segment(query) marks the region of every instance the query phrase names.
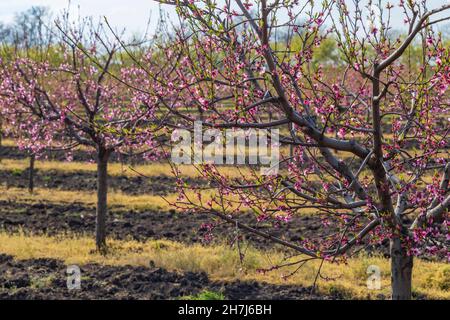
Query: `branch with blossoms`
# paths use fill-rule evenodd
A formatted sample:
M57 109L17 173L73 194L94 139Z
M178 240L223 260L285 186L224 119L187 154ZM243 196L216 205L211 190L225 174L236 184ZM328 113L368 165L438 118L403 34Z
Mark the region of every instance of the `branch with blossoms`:
M424 2L409 1L383 7L379 2L354 1L352 9L343 1L301 2L295 1L226 1L222 4L212 1L160 1L175 6L183 25L176 30L175 39L163 50L172 71L161 76L151 73L158 83L157 89L149 89L147 94L156 96L171 115L166 124L172 128L194 128L194 122L200 120L205 127L219 129L281 129L281 150L289 149L289 154L282 153L278 175L261 176L253 169L241 177L227 176L221 173L217 165L203 165L200 170L204 177L215 180L216 194L210 196L210 201L195 199L183 204L184 209L196 212L208 212L234 224L243 210L254 212L256 220L282 221L288 225L292 217L313 210L322 221L324 230L337 225L340 231L322 239L284 245L304 254L311 252L316 256L346 257L368 245L389 242L390 247L393 299L407 299L411 297L412 256L427 253L446 256L447 252L445 239L449 196L448 186L439 180L439 175L448 176L448 160L449 50L432 27L449 18L450 4L429 10ZM341 58L335 64L325 65L316 63L315 57L322 43L328 38L335 42ZM391 20L394 10L403 12L408 32L404 35L393 37ZM422 52L422 65L409 64L404 57L412 47L419 45ZM264 237L256 228L240 225L245 230ZM441 246L429 246L437 241ZM415 40L423 37L421 45ZM435 19L438 14L447 16Z
M158 120L155 100L132 89L115 80L111 75L125 79L131 83L137 82L141 84L148 82L143 71L126 64L121 58L121 46L113 40L106 41L102 36L106 30L100 25L96 25L91 19L76 27L60 27L59 42L49 44L47 48L38 48L44 53L37 56L33 55L34 47L27 51L16 49L8 58L1 61L0 79L2 115L9 123L8 129L10 134L17 138L20 147L28 150L37 155L49 150L59 149L68 150L81 145L91 149L97 164L97 195L96 240L97 249L103 253L107 251L106 240L107 195L108 183L107 166L112 154L127 154L131 148L147 160L153 160L161 156L158 148L160 143L161 126Z

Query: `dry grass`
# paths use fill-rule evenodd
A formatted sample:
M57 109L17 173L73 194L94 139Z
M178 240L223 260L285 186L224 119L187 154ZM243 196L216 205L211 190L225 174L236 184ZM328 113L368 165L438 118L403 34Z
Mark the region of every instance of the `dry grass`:
M136 176L140 175L148 177L163 176L173 176L172 170L170 164L157 162L156 163L141 165L137 165L132 167L118 163L110 163L108 166L108 174L112 176L118 176L122 175L129 176ZM48 171L52 170L68 172L90 172L94 173L96 170L96 164L88 162L72 162L50 161L41 161L37 160L35 164L35 168L42 171ZM17 160L15 159L2 159L0 163L0 170L26 170L29 166L29 159L23 159ZM219 168L219 172L233 178L242 176L251 172L248 168L239 168L239 170L234 166L223 166ZM197 178L201 176L198 170L192 165L179 165L178 167L181 176L186 177Z
M16 144L14 140L10 139L2 139L2 146L8 147L12 147L16 146Z
M1 145L7 147L15 147L17 146L17 142L13 139L9 138L3 138L2 141ZM92 152L92 147L88 146L85 146L81 145L73 149L80 150L91 150Z
M56 237L25 235L21 233L12 235L0 231L0 252L10 254L19 259L24 259L44 257L60 259L69 264L83 264L92 262L111 265L147 265L151 259L157 265L171 270L190 271L206 271L213 280L255 280L281 284L295 284L307 286L312 284L318 268L317 262L308 263L297 273L287 279L282 278L291 271L285 268L264 274L256 272L261 268L266 268L283 260L283 254L277 251L260 251L249 247L244 264L240 263L237 252L225 245L206 246L196 245L186 245L169 241L161 241L151 240L144 242L109 240L112 249L110 254L105 257L92 252L95 247L94 240L87 236L75 237L69 235ZM336 291L343 292L350 298L374 298L379 294L389 295L389 261L381 257L362 257L349 260L347 264L326 264L323 269L323 275L333 279L328 281L320 280L320 289L324 294ZM450 299L450 265L443 263L436 263L416 260L414 268L414 291L432 298L443 299ZM26 189L0 187L0 200L7 200L22 203L47 202L56 203L81 203L85 205L95 205L96 197L95 192L79 191L71 191L37 188L34 194L30 195ZM112 190L108 195L108 202L110 206L132 209L169 210L174 208L161 197L152 195L129 195ZM95 172L97 166L93 163L75 162L37 161L36 168L43 171L58 170L68 172L86 171ZM169 164L162 163L134 166L136 171L146 176L172 175ZM366 286L367 270L368 265L378 265L382 272L382 290L368 290ZM28 166L28 159L21 160L1 159L0 170L25 170ZM109 167L109 174L135 176L135 172L126 166L113 162ZM200 175L193 166L180 166L181 174L186 177L196 178ZM246 168L241 172L234 167L220 167L224 174L237 177L247 173ZM165 198L170 202L176 202L177 194L170 194ZM208 190L201 194L206 198L215 191ZM13 140L3 140L3 145L14 145ZM189 197L195 198L193 191ZM304 212L311 215L311 211Z
M6 188L0 185L0 200L13 201L19 203L28 203L45 202L59 204L80 203L87 206L93 206L96 202L96 193L87 191L71 191L42 188L37 188L31 195L27 189L19 188ZM177 194L170 194L163 198L156 195L130 195L119 192L108 192L108 204L112 207L124 207L128 209L139 210L169 210L174 208L169 203L174 203L177 199Z
M171 167L168 163L163 163L158 162L146 165L138 165L131 167L117 163L110 163L108 166L108 174L111 176L123 176L134 177L140 175L145 177L174 176ZM96 171L96 164L87 162L72 162L50 161L36 161L35 168L41 171L59 171L67 173L88 172L94 175ZM0 170L5 170L14 171L18 170L22 171L27 169L29 165L28 159L3 159L0 163ZM217 166L219 172L231 178L238 178L243 176L247 176L251 174L251 169L243 167L227 166ZM199 178L201 175L194 165L179 165L180 176L184 178ZM315 175L309 177L310 181L327 181L327 178L321 179ZM367 171L362 171L361 177L371 174Z
M156 265L170 270L187 271L206 271L212 280L251 280L264 281L276 284L293 284L307 286L312 285L318 266L318 262L307 263L303 268L288 279L282 277L287 274L293 269L284 268L266 273L256 272L261 268L266 268L283 260L283 254L277 251L259 251L253 248L248 248L244 262L240 263L237 251L225 245L203 246L198 244L190 245L161 240L150 240L146 242L108 240L112 251L106 256L102 256L94 252L95 245L93 239L83 236L74 238L68 235L56 237L25 235L23 233L11 234L0 232L0 252L12 255L17 259L46 258L53 258L62 260L69 264L76 264L97 263L107 265L147 265L152 260ZM349 260L347 264L324 264L322 274L332 279L319 281L319 290L323 293L339 292L350 298L376 298L380 293L388 297L390 280L388 260L380 257L362 257ZM414 292L425 295L429 298L440 299L450 299L449 282L450 265L444 263L428 262L416 259L413 278L414 286ZM367 270L368 265L376 265L380 267L382 272L382 290L370 290L366 288Z
M78 203L87 206L95 206L97 199L96 193L89 191L75 191L61 190L46 188L36 188L32 195L27 191L29 189L12 187L10 188L0 185L0 200L26 204L35 203L45 203L64 204ZM176 209L173 205L175 202L179 206L187 209L193 206L187 203L185 199L180 200L178 194L173 193L163 196L146 194L138 195L131 195L118 191L112 190L108 192L108 206L115 208L122 208L136 210L161 210L165 211L174 210L182 210L182 208ZM215 198L217 194L217 190L213 189L200 190L201 200L204 207L209 207L205 204L211 199ZM229 211L235 209L245 210L244 207L239 206L238 196L234 194L222 197L225 200L232 200L232 205L226 209ZM200 204L197 191L187 190L185 193L189 200L194 204ZM315 213L315 210L311 208L307 208L296 211L299 214L311 215ZM221 209L215 202L212 208Z
M156 162L155 163L131 166L118 163L110 163L108 166L108 173L112 176L127 176L131 177L141 175L145 177L168 176L174 176L170 163ZM95 173L97 164L88 162L72 162L50 161L36 161L35 165L36 169L43 171L50 171L54 170L68 173L73 172L90 172ZM232 178L238 178L251 175L252 171L249 167L225 166L217 166L220 173ZM29 159L2 159L0 163L0 170L26 170L29 165ZM179 165L177 167L181 176L185 178L198 178L202 175L194 165ZM337 156L342 159L350 159L352 154L345 152L338 152ZM433 173L429 171L429 174L422 179L424 183L431 183ZM309 177L309 181L325 181L329 179L324 178L320 178L314 175ZM372 173L365 169L361 174L361 178L367 177L372 178ZM406 181L411 180L410 176L404 174L399 177ZM12 142L14 141L6 140Z

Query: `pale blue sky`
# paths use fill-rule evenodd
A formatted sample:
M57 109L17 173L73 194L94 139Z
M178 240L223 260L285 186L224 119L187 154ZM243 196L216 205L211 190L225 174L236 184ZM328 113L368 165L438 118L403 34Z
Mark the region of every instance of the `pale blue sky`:
M145 30L147 20L151 17L152 26L154 27L158 19L159 13L159 4L152 0L71 0L71 9L75 14L80 7L81 15L86 15L96 17L106 16L113 26L120 29L126 28L129 33L142 32ZM7 23L13 19L15 13L25 10L34 5L40 5L49 7L55 14L57 14L68 8L69 0L0 0L0 21ZM450 0L427 0L427 5L431 8L439 7ZM163 10L169 12L172 20L176 20L176 15L172 6L163 5ZM394 28L400 28L404 25L400 17L394 20ZM397 4L399 0L390 0L391 3Z
M71 11L74 15L78 15L78 8L80 8L80 12L82 16L93 16L94 18L106 16L111 24L119 29L126 28L129 33L144 32L149 16L153 25L155 25L159 16L159 4L152 0L71 0L70 5ZM15 13L26 10L32 6L44 6L49 7L56 16L69 7L69 0L0 0L0 21L7 23L12 21ZM168 6L164 6L166 11L172 12L173 17L175 17L174 10Z

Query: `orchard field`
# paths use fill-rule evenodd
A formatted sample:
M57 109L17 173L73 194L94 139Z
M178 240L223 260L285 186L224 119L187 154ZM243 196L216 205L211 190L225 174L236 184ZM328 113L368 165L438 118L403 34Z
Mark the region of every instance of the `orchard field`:
M38 160L35 164L35 189L31 195L28 190L29 176L29 160L25 153L19 151L12 140L3 140L2 145L0 175L2 179L0 202L0 235L1 269L1 298L24 299L80 298L97 299L348 299L385 299L389 297L389 260L386 256L387 246L358 254L345 263L325 266L322 279L317 283L317 290L311 291L319 267L317 263L308 264L300 271L285 279L295 268L286 268L265 272L258 271L285 261L287 255L283 248L242 233L241 245L246 257L240 262L238 247L229 240L234 226L222 225L214 233L214 240L205 243L206 230L201 225L213 220L206 215L183 213L173 209L159 196L164 195L166 199L175 198L174 181L167 163L138 164L130 168L128 164L113 162L110 166L111 190L109 194L110 212L108 223L111 250L106 256L96 253L93 235L95 228L95 164L85 162L87 155L82 150L74 152L74 162L67 162L59 155L50 155L47 160ZM421 259L415 262L414 286L414 299L450 299L449 278L450 268L444 257L440 259ZM292 222L295 227L281 228L275 233L295 242L299 236L324 236L318 233L321 222L313 212L306 212ZM66 265L79 264L83 275L82 285L84 290L66 290ZM382 266L382 290L369 290L366 286L368 265ZM198 182L195 168L184 167L184 175ZM256 224L250 215L243 213L241 221Z
M444 25L450 21L450 5L416 1L277 1L214 1L159 1L160 16L156 26L149 24L150 34L130 37L120 31L106 18L75 18L69 9L53 16L51 8L35 7L17 14L11 23L0 23L0 291L0 299L295 300L368 300L450 299L449 209L450 205L450 34ZM172 8L178 22L165 15L162 8Z

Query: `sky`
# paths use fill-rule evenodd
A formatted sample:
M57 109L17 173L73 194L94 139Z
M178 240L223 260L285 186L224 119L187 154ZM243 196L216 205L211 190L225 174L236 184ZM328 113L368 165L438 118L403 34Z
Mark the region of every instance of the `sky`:
M145 30L150 17L150 28L154 29L158 21L160 4L152 0L71 0L70 3L71 12L78 14L78 7L82 16L92 16L95 18L100 18L106 16L111 25L120 30L125 28L130 35L138 33L142 34ZM12 22L15 13L26 10L32 6L39 5L49 7L54 14L56 15L69 7L69 0L0 0L0 21L5 23ZM450 3L450 0L426 0L427 4L430 8L435 8L440 6L447 2ZM163 10L169 14L170 19L176 20L176 15L172 6L166 5L162 5ZM401 29L403 26L402 18L394 19L394 28ZM398 0L389 0L393 3L398 3Z
M141 33L145 31L149 18L151 18L151 26L155 26L158 20L159 14L159 3L152 0L71 0L70 3L71 12L78 16L78 9L82 16L91 16L95 18L107 17L110 24L120 30L124 28L131 34L136 33ZM69 0L0 0L0 22L7 23L12 21L15 13L26 10L32 6L47 6L56 15L60 14L63 10L69 8ZM176 16L172 7L166 5L164 10L170 12L173 18Z

